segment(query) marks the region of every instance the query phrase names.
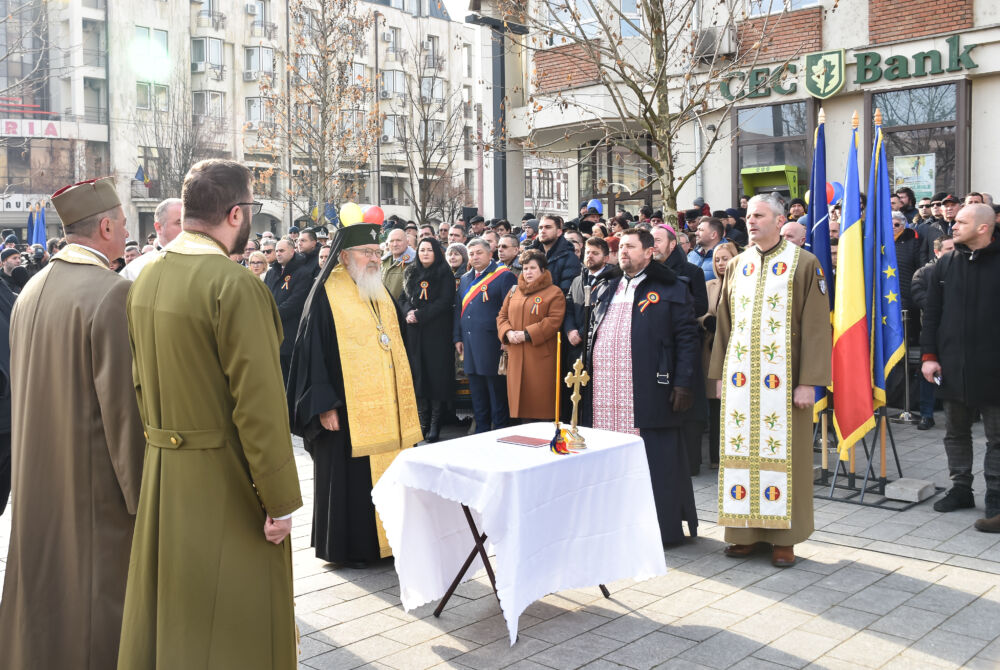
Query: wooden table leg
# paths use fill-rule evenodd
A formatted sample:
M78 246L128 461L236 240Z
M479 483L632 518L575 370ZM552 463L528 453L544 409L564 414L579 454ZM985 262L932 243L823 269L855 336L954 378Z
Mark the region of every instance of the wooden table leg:
M495 577L484 546L487 537L486 533L480 534L475 524L469 508L463 504L462 506L475 542L475 545L444 596L433 613L435 617L440 617L444 608L473 562L477 554L481 556L495 594L497 593Z

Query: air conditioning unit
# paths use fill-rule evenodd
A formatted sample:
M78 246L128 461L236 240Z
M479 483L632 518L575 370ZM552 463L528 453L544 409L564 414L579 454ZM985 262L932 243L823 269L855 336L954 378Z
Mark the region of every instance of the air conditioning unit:
M394 141L394 137L389 135L382 135L381 138L381 142L384 143L391 143Z
M426 41L421 41L420 46L421 49L427 51L431 50L432 46L432 43L428 40L424 40Z
M387 42L393 42L393 35L391 31L383 31L381 34L382 41Z
M243 71L243 80L246 82L257 81L261 73L257 71Z
M424 104L430 103L431 99L427 96L421 95L420 98L420 102Z
M248 121L245 125L245 129L248 130L257 130L259 126L258 122L254 121Z
M385 100L390 99L392 95L390 91L384 89L382 90L381 90L379 94L379 98Z
M692 57L705 61L711 60L717 57L730 56L736 54L736 39L733 30L727 27L712 27L694 33L692 39Z
M191 73L204 73L206 70L206 62L191 62Z
M258 6L254 3L246 3L245 8L246 14L256 16L258 13Z

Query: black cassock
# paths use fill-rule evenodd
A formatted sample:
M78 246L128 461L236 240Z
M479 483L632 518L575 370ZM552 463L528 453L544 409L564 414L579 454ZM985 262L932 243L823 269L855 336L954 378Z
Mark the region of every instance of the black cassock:
M369 457L351 457L351 429L345 406L344 382L334 321L327 295L320 282L325 278L321 275L306 305L293 351L286 392L292 433L303 438L306 450L314 460L314 493L311 544L316 550L317 557L330 562L372 562L380 558L374 506L371 497L372 482ZM320 425L319 414L334 408L338 408L340 431L328 432Z

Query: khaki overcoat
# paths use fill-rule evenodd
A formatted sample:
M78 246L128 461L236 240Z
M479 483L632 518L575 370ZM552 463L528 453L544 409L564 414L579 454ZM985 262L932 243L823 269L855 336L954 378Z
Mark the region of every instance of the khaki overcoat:
M290 670L296 667L290 539L277 546L266 541L263 532L266 516L285 516L301 506L299 482L294 462L278 353L282 329L276 305L264 283L228 258L210 237L184 232L159 259L147 265L133 285L128 302L129 333L134 354L134 382L148 442L130 566L118 667L122 670L170 669L199 670Z
M497 318L498 336L507 347L509 355L507 377L508 400L511 417L552 420L555 412L556 336L562 326L567 303L561 288L552 284L551 275L547 269L530 285L521 274L518 278L518 283L507 295ZM527 331L530 341L518 344L509 343L506 336L510 330Z
M10 329L12 388L12 526L0 612L0 666L7 670L40 670L57 669L104 670L115 667L144 446L131 378L125 303L130 283L108 269L100 257L74 245L58 255L27 284L14 305Z

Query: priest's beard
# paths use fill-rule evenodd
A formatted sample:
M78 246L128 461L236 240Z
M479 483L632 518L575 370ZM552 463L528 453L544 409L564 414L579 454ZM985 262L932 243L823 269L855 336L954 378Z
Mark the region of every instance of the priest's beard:
M383 286L378 264L366 262L362 263L356 263L349 255L344 263L348 273L357 286L361 298L366 300L373 301L377 300L383 291Z
M251 222L248 217L244 217L236 239L230 251L231 254L242 253L246 247L251 231Z

